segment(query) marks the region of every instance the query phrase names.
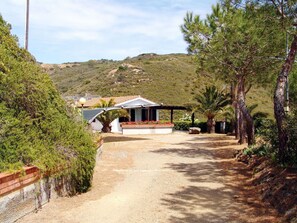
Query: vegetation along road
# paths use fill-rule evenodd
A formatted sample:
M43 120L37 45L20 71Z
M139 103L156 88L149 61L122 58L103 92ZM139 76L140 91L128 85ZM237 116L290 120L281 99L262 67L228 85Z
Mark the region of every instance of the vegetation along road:
M70 198L61 198L53 200L40 211L30 214L19 220L19 222L111 222L147 223L166 222L273 222L278 222L276 215L266 204L262 204L255 196L251 196L252 191L245 190L244 182L250 177L244 170L242 163L235 162L233 158L234 149L242 149L233 138L221 135L191 135L184 133L175 133L170 135L163 135L125 136L110 134L106 135L102 159L97 164L95 171L92 188L89 192Z

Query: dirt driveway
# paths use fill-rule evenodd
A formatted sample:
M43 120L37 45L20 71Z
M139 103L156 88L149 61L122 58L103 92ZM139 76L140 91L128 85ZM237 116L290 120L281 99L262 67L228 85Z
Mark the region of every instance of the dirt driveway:
M255 196L249 196L249 191L245 190L244 183L249 176L244 172L242 164L234 162L232 158L233 151L240 148L233 138L220 135L191 135L183 133L176 133L169 135L155 135L133 136L106 135L102 158L96 165L92 190L87 193L69 198L61 198L52 201L37 213L33 213L19 220L18 222L68 222L137 223L194 222L278 222L274 212L261 203Z

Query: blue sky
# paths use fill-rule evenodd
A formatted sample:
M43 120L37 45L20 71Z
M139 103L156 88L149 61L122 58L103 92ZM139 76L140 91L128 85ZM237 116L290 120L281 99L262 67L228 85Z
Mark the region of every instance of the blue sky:
M142 53L156 53L160 54L175 53L186 53L186 44L180 31L180 26L187 11L191 11L200 15L203 19L211 10L211 6L217 2L216 0L105 0L30 0L30 17L29 50L35 57L39 61L45 63L55 63L87 61L91 59L107 59L120 60L129 56L131 57L136 56ZM19 40L20 46L24 47L25 17L26 0L0 0L0 12L4 19L12 25L12 33L18 36Z

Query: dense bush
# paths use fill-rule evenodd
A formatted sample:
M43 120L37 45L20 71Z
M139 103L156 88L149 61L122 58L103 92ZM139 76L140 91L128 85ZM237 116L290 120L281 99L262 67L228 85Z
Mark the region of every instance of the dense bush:
M295 166L297 166L297 110L295 110L297 109L293 110L289 117L288 116L287 121L288 139L289 137L288 143L288 147L289 157L291 157L291 160L288 161L291 163Z
M50 174L64 174L71 177L77 192L85 191L90 187L95 161L95 156L96 150L91 138L90 134L85 131L82 125L75 122L75 115L70 108L69 110L64 101L58 93L48 75L44 73L31 55L26 50L19 48L16 39L10 33L10 26L0 17L0 171L16 170L25 165L35 165L43 172Z
M267 151L269 151L268 155L270 155L273 159L273 160L277 161L279 144L278 140L277 127L275 122L271 120L266 120L262 122L262 126L259 129L258 133L260 137L261 141L260 150L263 146ZM288 133L288 155L289 159L287 160L286 164L289 165L297 166L297 111L293 110L290 115L286 118L285 128L287 129Z
M188 131L190 127L194 127L199 127L201 130L201 132L206 132L207 130L207 126L206 122L194 122L194 125L192 126L192 125L191 121L174 121L174 129L177 130L184 131Z
M199 122L195 121L193 126L191 121L174 121L174 129L177 130L184 131L188 131L190 127L198 127L201 129L201 132L207 132L207 123L205 122ZM220 122L216 122L215 131L217 133L221 133ZM231 123L227 122L225 124L225 133L228 133L230 129L230 124Z
M290 103L291 107L292 105L296 107L297 105L297 70L295 66L290 74L290 79L289 84L290 84L289 88L290 90L289 92Z

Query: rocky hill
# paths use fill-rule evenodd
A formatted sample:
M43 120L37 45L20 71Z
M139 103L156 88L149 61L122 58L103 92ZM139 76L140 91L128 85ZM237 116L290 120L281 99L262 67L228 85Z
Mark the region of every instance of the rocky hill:
M142 96L159 103L179 105L183 105L193 100L193 96L206 85L210 83L216 83L223 88L224 86L227 91L229 86L217 80L211 75L196 72L196 66L192 56L181 54L157 55L153 54L142 54L136 57L126 59L121 61L103 60L91 60L84 62L67 63L58 65L51 65L41 64L51 76L54 82L60 91L64 96L75 95L83 95L87 94L105 96L141 95ZM258 102L260 110L268 112L272 115L272 102L269 90L260 88L252 88L247 98L250 103Z

